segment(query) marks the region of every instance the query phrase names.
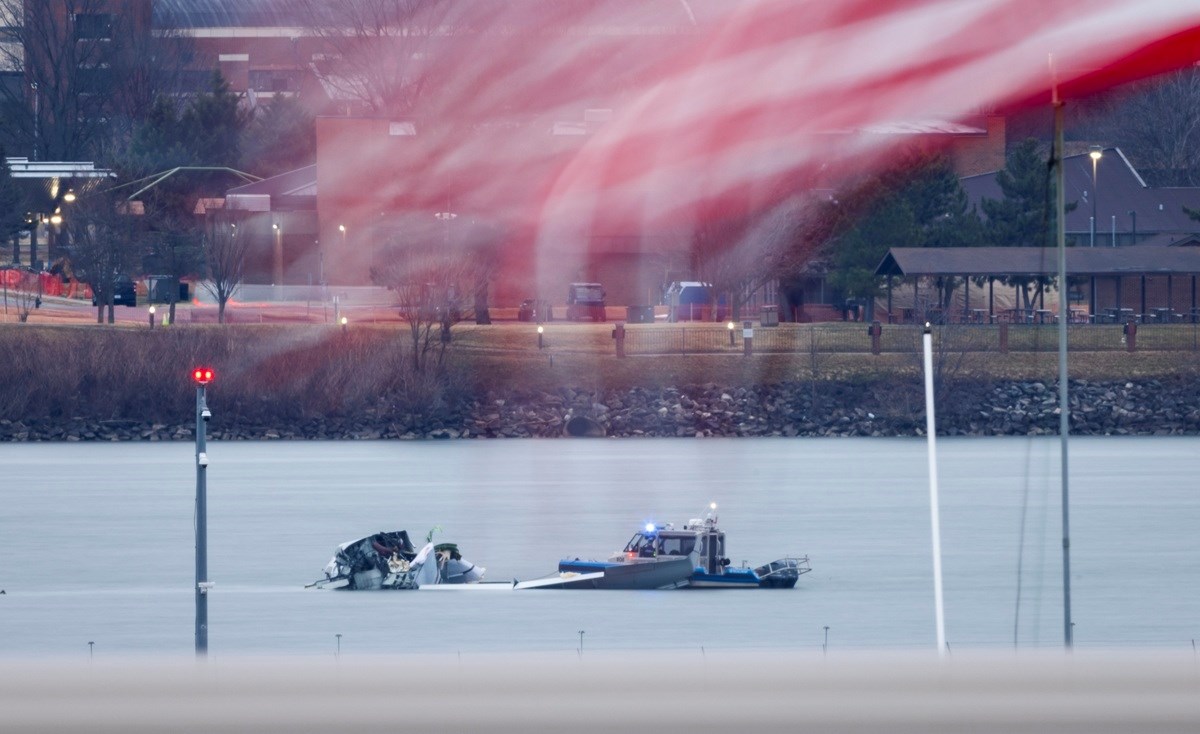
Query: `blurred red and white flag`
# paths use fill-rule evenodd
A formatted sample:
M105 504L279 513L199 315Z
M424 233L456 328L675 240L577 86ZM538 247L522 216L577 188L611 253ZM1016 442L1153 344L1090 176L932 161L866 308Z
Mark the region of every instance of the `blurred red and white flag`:
M372 179L378 197L410 209L443 210L451 200L462 211L494 212L534 227L541 242L577 240L607 230L625 236L695 223L717 210L758 210L788 190L834 186L866 168L881 165L909 136L871 132L966 122L982 113L1050 105L1053 85L1067 100L1121 83L1191 64L1200 56L1200 0L834 0L509 0L443 4L450 14L429 67L442 70L424 120L467 120L469 125L424 124L418 141L394 161L364 148L362 162L328 174L354 177L381 164L401 173ZM586 110L597 108L604 121L588 120Z
M729 0L707 15L682 50L646 65L654 72L610 122L597 131L558 173L546 199L542 221L592 222L618 213L650 222L697 214L700 207L724 200L752 205L757 197L770 197L780 179L817 177L830 182L883 159L901 135L844 134L931 120L958 122L981 112L1051 104L1052 86L1068 99L1193 63L1200 57L1200 3L1196 0L1095 0L1087 3L1059 0L840 0L834 3L786 0ZM624 3L592 4L593 15Z

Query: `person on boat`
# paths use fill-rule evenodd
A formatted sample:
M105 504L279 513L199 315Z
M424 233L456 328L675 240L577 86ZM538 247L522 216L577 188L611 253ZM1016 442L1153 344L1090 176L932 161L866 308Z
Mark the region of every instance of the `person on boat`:
M649 558L656 557L657 555L656 539L652 536L643 536L645 541L641 546L639 550L639 556Z

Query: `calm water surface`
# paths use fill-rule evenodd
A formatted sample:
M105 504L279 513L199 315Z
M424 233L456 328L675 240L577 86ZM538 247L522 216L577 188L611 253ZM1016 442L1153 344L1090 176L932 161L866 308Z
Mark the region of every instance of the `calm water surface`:
M332 654L339 633L343 654L571 649L584 629L587 649L820 647L827 625L831 648L933 646L934 632L925 443L906 439L676 440L210 443L209 496L210 653ZM179 654L193 649L194 479L191 444L0 444L0 656L82 655L93 640L98 654ZM1072 580L1076 643L1082 646L1189 646L1200 635L1199 440L1192 438L1081 438L1072 440ZM952 646L1012 646L1046 646L1062 642L1058 439L944 439L939 441L947 632ZM809 554L814 570L792 591L343 593L308 590L338 543L379 530L406 529L417 539L438 525L437 538L458 542L466 558L486 567L489 580L538 577L553 571L560 556L604 557L647 521L680 523L702 514L709 501L718 501L732 561L759 564L787 554Z

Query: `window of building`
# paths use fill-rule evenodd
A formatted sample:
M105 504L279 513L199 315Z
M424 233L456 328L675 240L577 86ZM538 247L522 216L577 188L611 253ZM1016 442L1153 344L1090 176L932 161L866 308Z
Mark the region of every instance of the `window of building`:
M110 39L113 35L114 18L112 14L94 13L81 13L74 16L75 35L77 40L94 39Z
M251 89L260 92L299 92L299 78L297 73L292 71L268 70L250 70L249 75L249 85Z

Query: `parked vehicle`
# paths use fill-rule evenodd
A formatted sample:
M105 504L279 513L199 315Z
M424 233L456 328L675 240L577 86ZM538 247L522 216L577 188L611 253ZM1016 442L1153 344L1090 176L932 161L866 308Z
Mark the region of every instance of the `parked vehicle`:
M553 320L553 314L552 307L546 302L535 299L524 299L519 307L517 317L519 321L530 322L535 321L540 322Z
M589 319L602 322L606 320L606 293L601 283L588 283L578 282L569 284L568 293L566 319L571 320L580 320Z
M674 281L667 289L668 320L672 322L683 321L703 321L716 320L723 321L729 317L728 303L722 295L717 301L715 314L713 313L712 286L707 283L696 281Z
M127 275L118 275L114 281L113 304L134 307L137 305L136 287L131 277ZM93 294L92 305L94 306L99 305L96 298Z

